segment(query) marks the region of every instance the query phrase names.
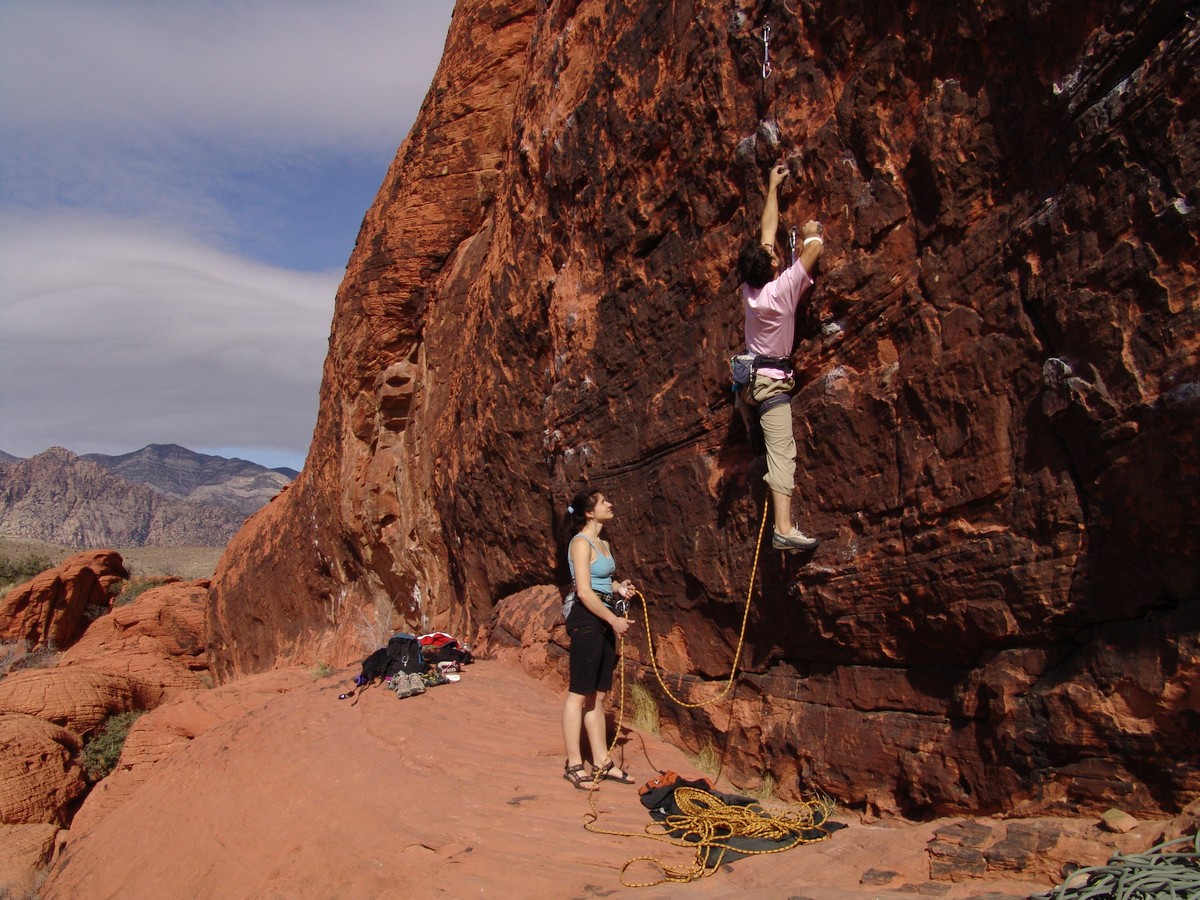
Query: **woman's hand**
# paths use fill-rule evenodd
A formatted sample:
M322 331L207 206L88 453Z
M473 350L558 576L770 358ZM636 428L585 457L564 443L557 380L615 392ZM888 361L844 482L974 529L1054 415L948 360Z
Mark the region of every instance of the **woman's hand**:
M616 617L612 623L612 627L616 635L621 636L627 632L633 623L631 619L622 617Z
M623 598L628 599L632 596L636 589L632 581L627 580L622 582L615 582L613 586L616 594Z

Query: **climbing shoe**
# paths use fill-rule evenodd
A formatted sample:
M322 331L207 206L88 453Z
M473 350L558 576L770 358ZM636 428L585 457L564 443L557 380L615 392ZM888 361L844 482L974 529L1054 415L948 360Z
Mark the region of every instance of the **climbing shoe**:
M819 539L810 537L793 527L789 533L784 535L774 531L772 537L772 548L782 550L795 550L806 551L815 549L820 543Z

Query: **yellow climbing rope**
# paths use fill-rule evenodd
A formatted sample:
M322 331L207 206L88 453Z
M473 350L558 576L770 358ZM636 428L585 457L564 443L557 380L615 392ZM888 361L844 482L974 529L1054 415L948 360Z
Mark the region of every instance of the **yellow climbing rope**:
M752 568L746 593L744 608L737 645L728 680L723 689L715 696L703 701L694 703L686 701L676 696L664 679L658 666L649 619L648 602L644 594L635 589L633 593L641 599L649 659L656 678L666 694L672 701L683 707L693 709L705 707L721 700L733 689L743 648L757 569L768 512L769 498L764 504L762 518L755 546Z
M681 812L647 825L643 832L625 832L598 828L595 823L599 816L595 809L594 792L589 792L590 814L585 815L584 828L592 832L612 836L645 838L696 851L690 866L671 867L654 856L639 856L629 859L622 867L620 877L622 885L628 887L649 887L664 883L687 883L713 874L724 861L727 853L732 852L742 857L774 854L826 839L830 835L822 827L836 807L828 798L822 797L789 806L786 810L772 813L758 805L746 806L728 804L714 794L695 788L681 786L674 789L674 799ZM659 868L661 876L652 881L634 882L626 881L626 873L630 866L639 861L650 862ZM779 846L768 849L749 849L729 844L735 838L759 839L778 842Z

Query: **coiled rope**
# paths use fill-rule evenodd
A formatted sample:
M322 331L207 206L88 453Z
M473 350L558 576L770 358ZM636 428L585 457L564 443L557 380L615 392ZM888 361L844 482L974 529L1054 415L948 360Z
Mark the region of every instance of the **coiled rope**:
M599 816L595 808L594 793L589 793L590 814L586 814L584 828L595 833L615 836L645 838L676 846L695 850L695 857L689 866L669 866L654 856L635 856L622 865L620 880L624 887L649 887L665 883L686 883L711 875L721 866L729 852L742 856L756 856L780 853L800 845L821 841L830 836L820 827L832 815L835 806L830 799L822 797L792 805L783 811L771 813L756 805L751 807L727 804L720 798L704 790L682 786L674 790L674 799L681 812L646 825L643 832L625 832L599 828L595 823ZM650 881L636 882L625 880L630 865L644 860L658 867L660 876ZM737 837L780 842L778 847L756 850L732 846L729 842Z
M1074 872L1055 890L1034 896L1031 900L1167 900L1195 900L1200 897L1200 833L1163 842L1140 854L1114 854L1106 865L1079 869ZM1190 844L1190 848L1168 852L1168 847L1184 843Z

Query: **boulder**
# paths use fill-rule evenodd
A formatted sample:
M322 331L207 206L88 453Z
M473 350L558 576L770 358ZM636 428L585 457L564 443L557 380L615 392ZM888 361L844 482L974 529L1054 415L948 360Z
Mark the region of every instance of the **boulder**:
M497 604L495 619L476 641L477 653L518 664L532 675L565 686L569 677L568 661L569 641L562 615L562 594L555 586L537 586L505 598Z
M36 872L51 861L59 828L53 824L0 824L0 896L17 897L36 896Z
M83 630L86 610L90 608L107 610L111 604L110 586L129 577L120 554L112 550L98 550L79 553L69 557L56 567L46 570L24 584L11 589L0 601L0 639L24 641L30 650L48 646L64 649L72 644Z
M177 689L188 689L200 686L209 668L205 635L209 581L200 580L189 582L172 582L143 592L133 602L119 606L93 622L79 640L60 657L59 666L64 669L83 666L125 676L144 685L148 692L161 687L164 696Z
M109 716L137 709L148 708L161 691L156 687L134 684L124 676L83 666L56 668L21 671L0 680L0 713L19 713L67 728L81 738L97 732Z
M68 806L87 788L77 757L82 743L76 733L33 716L6 710L0 713L0 823L7 825L49 824L58 827L69 821Z

